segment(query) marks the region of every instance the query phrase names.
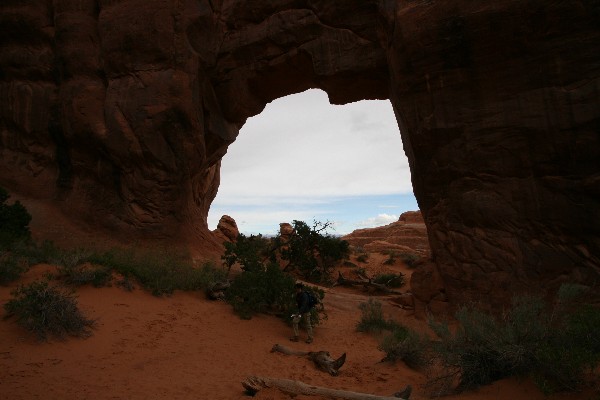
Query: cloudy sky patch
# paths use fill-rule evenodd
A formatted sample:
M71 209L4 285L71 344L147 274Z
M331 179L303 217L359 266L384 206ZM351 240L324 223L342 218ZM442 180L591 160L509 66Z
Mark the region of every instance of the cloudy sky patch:
M370 222L385 225L391 217L398 218L401 212L418 209L413 195L409 169L390 101L363 101L342 106L330 105L326 93L319 90L310 90L303 93L284 97L269 104L260 115L248 119L236 141L230 147L222 162L220 189L209 213L209 228L214 229L221 215L226 214L235 219L242 234L261 233L268 234L277 230L280 222L290 222L295 219L309 222L316 220L334 222L337 233L344 234L365 226ZM381 204L395 208L392 213L383 213Z

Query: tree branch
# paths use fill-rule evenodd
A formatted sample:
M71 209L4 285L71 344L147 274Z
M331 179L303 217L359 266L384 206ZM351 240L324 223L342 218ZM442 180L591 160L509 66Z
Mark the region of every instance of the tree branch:
M339 390L309 385L303 382L293 380L264 377L251 376L241 383L248 394L253 395L262 389L274 387L290 395L299 395L318 396L346 400L397 400L401 397L394 397L380 396L371 394L348 391Z

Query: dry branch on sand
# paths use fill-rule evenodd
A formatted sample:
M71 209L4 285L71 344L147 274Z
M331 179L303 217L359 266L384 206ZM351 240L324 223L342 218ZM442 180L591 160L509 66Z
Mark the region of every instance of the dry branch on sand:
M375 283L369 278L362 280L352 280L344 277L341 272L338 272L338 277L334 285L335 286L363 286L367 291L371 292L375 291L387 294L401 294L401 292L395 291L389 288L383 284Z
M295 396L297 395L320 396L333 399L352 400L391 400L406 399L410 396L411 390L410 384L404 391L398 393L393 397L381 396L363 393L333 389L309 385L303 382L293 380L264 377L251 376L241 383L248 394L253 395L264 388L269 388L273 387L278 389L285 393Z
M330 353L326 351L308 352L294 350L282 345L276 344L272 347L271 352L279 352L288 355L293 355L307 358L314 362L318 368L328 373L333 376L337 376L341 367L345 362L346 357L346 353L345 353L337 359L331 358Z

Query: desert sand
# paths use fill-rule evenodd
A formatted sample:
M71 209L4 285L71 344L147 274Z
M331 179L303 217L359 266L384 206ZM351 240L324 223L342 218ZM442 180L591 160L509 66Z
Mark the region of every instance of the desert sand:
M248 376L255 375L298 380L313 385L389 396L409 384L414 387L412 399L430 398L420 386L426 381L424 375L408 368L401 362L395 364L380 362L384 355L378 348L375 336L355 331L361 314L358 305L368 299L368 295L357 290L336 287L327 289L324 303L329 318L315 329L315 343L289 343L291 328L274 316L258 315L249 320L241 320L225 302L207 300L202 292L177 292L169 297L155 297L138 287L130 292L116 286L102 288L80 287L77 291L79 308L89 317L98 321L91 337L39 342L24 331L11 318L0 321L0 390L2 399L246 399L241 383ZM510 379L449 399L521 399L533 400L545 398L530 381ZM335 359L346 351L348 359L336 378L318 370L308 360L269 351L277 343L300 350L328 350ZM410 311L393 306L383 297L377 297L384 305L385 315L418 329L424 327L424 321L416 320ZM43 278L45 273L53 270L53 266L39 265L33 268L19 281L0 289L0 301L2 305L11 298L10 291L20 284ZM276 400L292 398L274 389L259 391L255 398ZM590 393L556 395L550 398L579 400L592 399ZM297 400L318 398L313 396L296 396ZM371 263L378 263L382 258L372 257Z

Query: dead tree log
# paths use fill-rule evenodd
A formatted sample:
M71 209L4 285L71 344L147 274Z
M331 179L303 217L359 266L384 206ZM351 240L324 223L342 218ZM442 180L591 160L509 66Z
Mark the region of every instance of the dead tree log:
M331 357L329 352L325 351L310 352L294 350L282 345L276 344L272 347L271 352L279 352L288 355L293 355L310 359L317 367L333 376L337 376L339 374L339 370L345 362L346 358L346 353L342 354L338 359L334 359Z
M274 387L290 395L297 395L320 396L333 399L352 400L398 400L398 397L394 397L380 396L371 394L333 389L309 385L300 381L263 377L251 376L241 383L248 394L253 395L262 389Z
M402 294L387 287L386 285L373 282L371 279L365 280L353 280L345 278L342 273L338 271L338 277L335 285L348 286L362 286L368 291L376 291L381 292L387 294Z

